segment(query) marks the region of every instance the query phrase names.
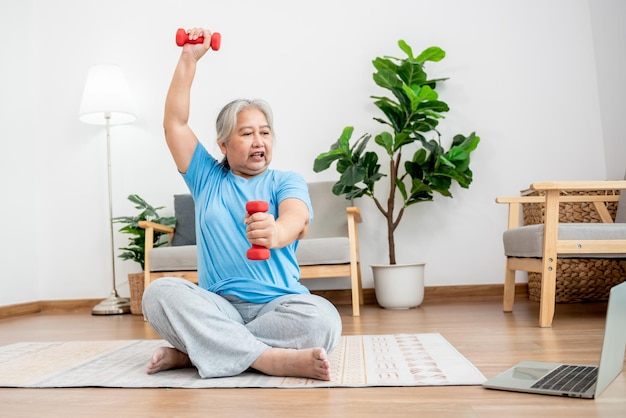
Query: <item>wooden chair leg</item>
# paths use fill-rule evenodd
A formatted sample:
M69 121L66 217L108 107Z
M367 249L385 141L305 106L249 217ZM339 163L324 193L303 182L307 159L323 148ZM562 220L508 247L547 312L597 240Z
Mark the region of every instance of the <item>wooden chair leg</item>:
M544 270L542 274L541 283L540 315L539 320L539 327L551 327L554 316L555 310L556 282L556 258L550 262L546 260Z
M503 303L503 312L512 312L514 303L515 293L515 279L516 271L509 266L509 262L507 258L507 262L505 274L504 288Z
M364 305L364 296L363 292L362 279L360 267L360 262L358 265L357 263L358 273L358 281L359 295L360 305Z
M557 260L557 241L558 237L559 205L558 199L559 195L559 190L547 190L546 195L545 216L542 263L541 292L539 327L551 327L555 309L556 280Z
M358 267L358 263L351 263L351 282L352 300L352 304L353 316L360 316L360 305L362 302L362 290L360 276Z

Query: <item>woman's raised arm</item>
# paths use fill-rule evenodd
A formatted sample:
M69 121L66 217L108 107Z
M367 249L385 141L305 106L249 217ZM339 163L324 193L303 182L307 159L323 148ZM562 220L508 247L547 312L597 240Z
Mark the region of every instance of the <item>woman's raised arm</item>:
M190 105L190 92L198 61L210 48L211 31L204 29L192 29L188 31L190 39L196 39L201 36L205 37L202 44L184 44L166 97L163 123L166 141L178 169L182 173L186 173L198 141L196 136L188 124Z

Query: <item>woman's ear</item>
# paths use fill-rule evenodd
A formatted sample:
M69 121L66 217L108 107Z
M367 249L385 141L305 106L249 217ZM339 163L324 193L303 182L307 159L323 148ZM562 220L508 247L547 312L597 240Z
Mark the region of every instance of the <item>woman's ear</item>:
M227 150L226 143L222 141L221 140L220 142L218 138L218 147L219 145L220 150L225 157L227 154Z

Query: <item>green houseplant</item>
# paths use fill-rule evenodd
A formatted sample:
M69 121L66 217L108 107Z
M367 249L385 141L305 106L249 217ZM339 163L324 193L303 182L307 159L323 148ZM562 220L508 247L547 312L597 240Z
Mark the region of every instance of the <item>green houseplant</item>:
M128 278L130 293L130 310L132 314L142 315L142 309L141 303L144 289L145 249L145 230L139 226L139 221L150 221L164 225L174 227L176 223L176 218L172 216L161 216L159 212L164 206L154 207L149 204L142 198L136 194L132 194L127 197L139 212L133 216L122 216L113 218L113 222L124 224L118 231L129 235L127 246L119 248L122 252L117 256L124 260L129 260L138 263L141 267L141 273L129 273ZM165 233L154 231L153 244L155 248L167 244L161 238Z
M124 260L130 260L139 263L143 272L145 263L145 230L138 225L140 221L150 221L164 225L174 227L176 223L176 218L172 216L161 216L158 211L164 209L163 205L156 208L149 204L137 194L128 195L128 199L135 204L135 208L139 210L139 213L133 216L123 216L114 218L112 222L124 224L118 231L129 235L127 246L119 248L123 252L117 256ZM154 248L166 244L166 242L161 241L161 237L166 234L155 231L154 236Z
M397 43L407 57L377 57L373 62L376 71L373 75L374 83L390 92L390 96L371 96L375 105L383 114L373 118L387 128L375 136L374 141L381 155L385 155L388 170L386 174L380 171L379 153L366 149L371 136L368 132L352 143L353 126L347 126L328 152L320 153L314 161L314 172L326 171L334 162L340 176L333 188L334 195L344 195L348 200L366 196L372 199L376 207L386 219L389 264L396 265L395 239L394 234L408 207L421 202L432 201L435 193L452 198L451 187L455 183L467 189L472 181L472 172L470 168L470 155L477 147L480 139L474 132L466 136L459 134L454 136L448 148L444 147L438 125L450 107L439 98L436 87L448 78L429 79L424 67L426 62L440 62L445 56L445 51L433 45L414 57L412 49L403 39ZM389 192L384 196L376 195L375 188L377 182L387 179Z

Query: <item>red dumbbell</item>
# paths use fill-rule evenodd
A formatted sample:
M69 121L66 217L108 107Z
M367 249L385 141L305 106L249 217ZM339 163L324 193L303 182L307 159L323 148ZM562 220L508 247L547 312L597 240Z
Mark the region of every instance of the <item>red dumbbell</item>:
M194 40L190 40L188 34L185 29L179 28L176 33L176 43L178 46L182 46L186 43L196 44L199 43L203 43L205 37L200 37ZM215 32L211 34L210 46L214 51L219 51L221 44L221 34L218 32Z
M247 250L247 258L251 260L264 260L269 259L270 255L270 250L267 248L253 243L251 248ZM247 202L246 206L246 210L249 214L253 214L259 212L266 212L269 208L269 204L265 201L260 200L258 201L251 201Z

